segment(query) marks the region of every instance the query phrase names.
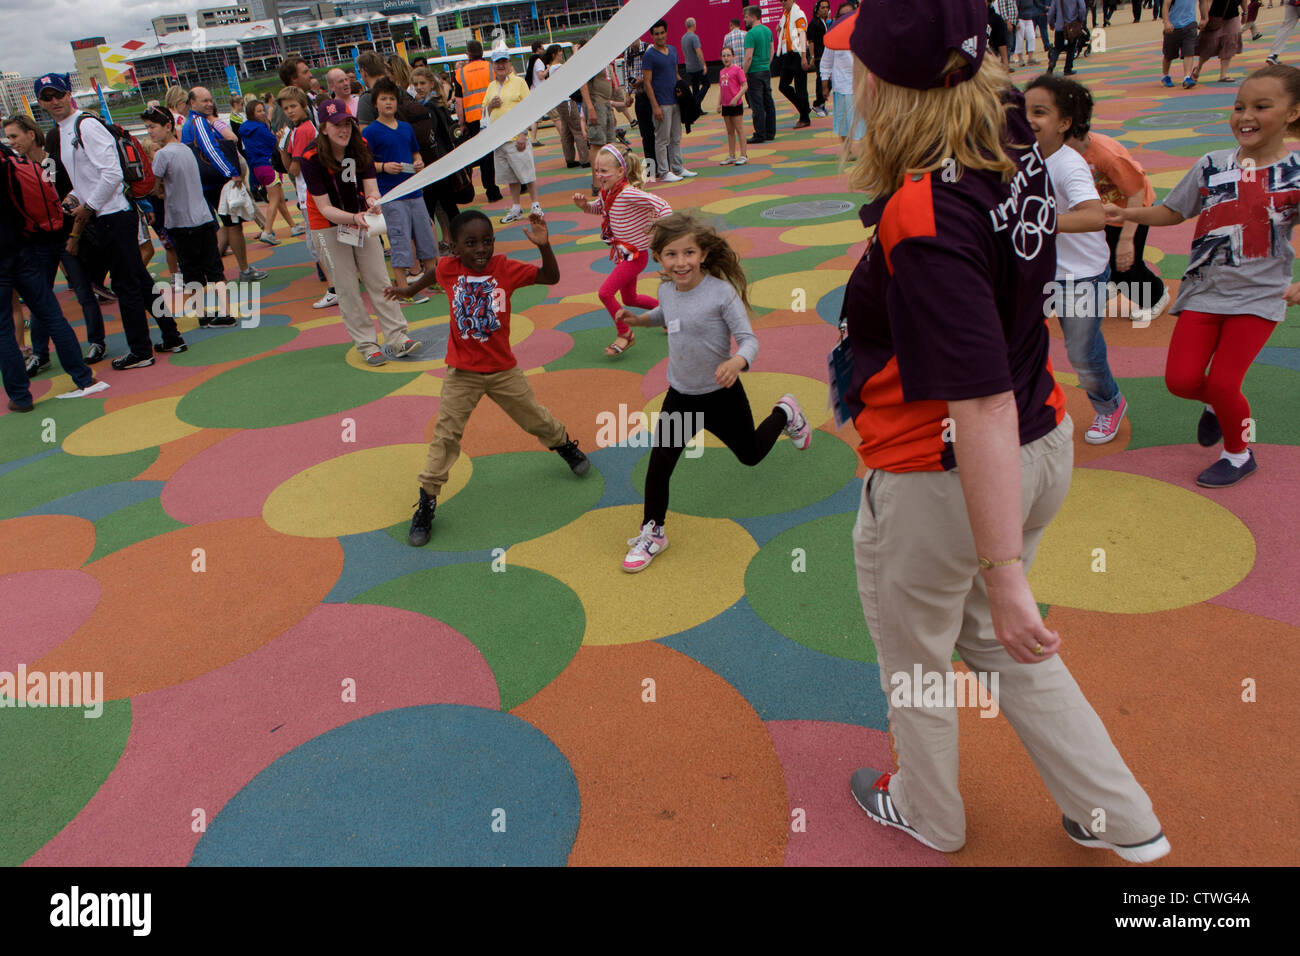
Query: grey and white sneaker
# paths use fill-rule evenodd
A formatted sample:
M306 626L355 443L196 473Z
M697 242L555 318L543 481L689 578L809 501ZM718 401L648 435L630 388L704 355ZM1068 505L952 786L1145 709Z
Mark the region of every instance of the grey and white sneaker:
M338 298L336 293L332 291L327 291L322 298L313 304L313 309L319 309L328 308L338 303Z
M92 343L88 348L84 359L88 365L95 364L103 360L106 355L106 349L105 345L98 343Z
M412 338L408 337L401 341L387 347L389 356L395 359L404 357L417 351L422 347L422 343Z
M248 282L261 280L269 276L269 272L255 269L251 267L238 273L238 277L239 281Z
M891 773L884 773L871 768L861 768L854 773L851 779L851 791L859 806L874 820L883 825L901 830L929 848L942 851L911 826L897 809L894 804L888 790Z
M366 356L365 361L368 366L375 367L384 366L387 362L387 357L383 350L377 350Z
M1171 846L1162 831L1149 840L1135 844L1122 845L1105 842L1090 832L1086 828L1063 815L1062 824L1068 836L1079 845L1091 848L1109 849L1114 851L1123 859L1130 862L1141 863L1149 862L1162 858L1171 852Z

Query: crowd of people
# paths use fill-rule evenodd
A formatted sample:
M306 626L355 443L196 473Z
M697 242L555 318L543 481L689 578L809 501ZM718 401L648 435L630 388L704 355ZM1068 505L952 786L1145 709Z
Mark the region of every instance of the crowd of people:
M1092 131L1093 95L1071 75L1087 12L1108 25L1117 4L1066 0L917 0L899 11L884 0L817 2L810 21L795 0L784 0L774 31L751 5L723 39L718 89L730 164L745 165L749 146L777 138L771 80L795 109L794 132L828 116L845 149L850 186L873 198L861 220L879 230L848 283L831 385L868 469L854 537L861 598L883 673L947 664L956 648L973 669L1002 673L1002 708L1033 755L1075 841L1145 862L1170 851L1152 808L1057 655L1061 637L1044 626L1025 578L1038 542L1069 488L1073 427L1048 362L1047 317L1054 315L1095 417L1082 436L1090 444L1114 441L1129 410L1108 363L1102 322L1119 294L1142 322L1177 314L1165 377L1171 393L1202 404L1196 441L1222 452L1196 479L1203 488L1226 488L1256 471L1242 378L1300 290L1291 280L1300 162L1284 139L1300 132L1300 71L1271 61L1241 83L1229 124L1238 146L1204 155L1161 203L1141 165L1117 140ZM327 290L317 307L335 305L364 364L375 367L419 352L400 307L436 285L451 306L447 372L407 540L422 547L474 406L486 395L580 477L591 465L569 428L538 402L509 345L512 293L561 278L537 184L537 126L500 145L473 166L381 207L391 277L379 228L379 197L524 103L539 84L563 82L575 90L551 115L569 168L591 168L592 185L572 194L579 211L597 217L614 267L598 291L617 335L605 351L614 360L636 344L634 327L662 326L669 342L666 399L646 477L644 516L622 568L639 573L666 549L669 482L689 435L666 432L682 417L717 435L744 465L759 465L783 433L804 450L813 434L795 396L785 394L757 426L740 378L757 356L744 267L723 234L647 187L693 177L680 150L683 130L702 120L709 57L688 19L679 57L662 20L650 29L651 42L579 83L565 74L562 49L538 44L522 77L506 53L468 44L468 59L448 75L368 50L357 59L358 77L334 68L320 81L299 56L284 60L278 94L232 100L231 121L221 120L208 89L172 90L144 113L153 184L140 195L118 130L75 107L66 74L40 77L34 93L57 127L48 137L23 117L8 120L7 181L32 190L0 208L0 356L12 411L33 409L27 374L46 367L50 340L81 397L107 388L88 369L106 354L97 290L110 274L129 350L111 365L134 370L187 347L170 309L151 305L147 222L166 250L172 274L215 289L227 282L222 255L234 255L242 282L266 275L248 264L244 222L259 220L258 241L276 245L275 219L306 239ZM956 721L890 708L899 772L855 774L852 791L871 817L942 851L965 841L956 762ZM1241 41L1236 0L1157 0L1166 87L1172 59L1199 58L1182 82L1194 86L1206 59L1220 58L1224 74ZM1148 230L1197 218L1189 264L1175 300L1143 256ZM492 218L474 207L473 169L489 203L510 200L500 224L520 223L541 264L496 254ZM83 311L90 350L84 357L51 289L60 265ZM11 326L14 290L32 312L32 356L24 367ZM1034 35L1050 50L1047 72L1015 87L1012 66L1034 66ZM657 297L637 291L652 258L663 271ZM1103 836L1083 825L1094 807L1110 807L1110 828ZM615 121L620 112L644 140L638 156ZM234 326L230 312L201 315L199 325ZM854 86L855 61L866 66L871 82ZM1278 45L1297 19L1289 4ZM297 220L284 195L292 182ZM748 103L753 134L740 126Z

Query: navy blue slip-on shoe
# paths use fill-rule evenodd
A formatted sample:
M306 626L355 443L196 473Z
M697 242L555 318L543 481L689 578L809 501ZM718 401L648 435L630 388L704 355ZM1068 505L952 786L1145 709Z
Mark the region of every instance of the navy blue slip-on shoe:
M1214 488L1228 487L1240 481L1257 470L1257 463L1252 451L1248 450L1249 458L1246 463L1239 467L1235 466L1227 459L1221 458L1199 475L1197 479L1197 484L1203 487Z
M1197 441L1203 447L1211 447L1219 443L1222 439L1222 432L1216 416L1214 412L1207 408L1203 412L1197 426Z

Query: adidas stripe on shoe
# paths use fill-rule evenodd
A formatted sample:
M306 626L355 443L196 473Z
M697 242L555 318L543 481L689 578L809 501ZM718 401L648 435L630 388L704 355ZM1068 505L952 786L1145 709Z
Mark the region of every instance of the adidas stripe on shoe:
M911 826L897 809L887 789L892 775L870 768L861 768L854 773L851 779L851 791L859 806L874 820L883 825L901 830L929 848L943 852Z

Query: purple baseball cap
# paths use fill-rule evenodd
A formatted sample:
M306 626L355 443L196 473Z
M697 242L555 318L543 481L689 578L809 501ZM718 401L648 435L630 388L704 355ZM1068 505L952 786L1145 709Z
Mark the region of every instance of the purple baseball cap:
M955 85L973 77L979 70L987 46L988 0L911 0L903 4L895 0L863 0L859 10L840 19L826 33L824 43L830 49L850 49L873 75L894 85L921 90ZM959 52L968 61L966 66L944 76L950 52Z
M319 122L326 123L338 124L354 119L348 108L346 103L338 99L328 99L320 102L317 106Z

